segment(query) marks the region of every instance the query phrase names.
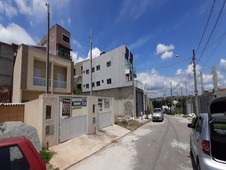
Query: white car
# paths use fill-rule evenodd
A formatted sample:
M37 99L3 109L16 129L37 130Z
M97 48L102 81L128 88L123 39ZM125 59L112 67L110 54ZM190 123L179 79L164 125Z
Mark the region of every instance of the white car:
M163 121L164 120L164 116L163 112L161 108L155 108L152 115L152 119L153 123L155 121Z
M188 127L192 129L190 137L190 150L191 156L198 170L226 170L226 114L225 116L226 110L226 96L224 97L218 97L213 100L210 105L209 113L204 113L200 114L195 118L193 119L192 123L188 124Z

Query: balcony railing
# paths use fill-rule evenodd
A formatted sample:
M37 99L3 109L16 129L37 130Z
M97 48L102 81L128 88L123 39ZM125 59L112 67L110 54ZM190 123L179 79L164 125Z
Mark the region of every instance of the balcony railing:
M38 77L34 77L33 80L33 85L38 86L40 86L45 87L46 85L46 79L44 78ZM55 80L53 82L54 88L61 88L66 89L67 85L67 82L63 81ZM51 87L51 80L49 80L49 87Z
M57 55L63 58L71 60L71 58L70 54L67 53L60 50L57 50Z

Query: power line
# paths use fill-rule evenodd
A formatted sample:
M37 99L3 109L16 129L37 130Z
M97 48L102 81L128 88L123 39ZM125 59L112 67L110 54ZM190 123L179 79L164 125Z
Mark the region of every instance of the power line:
M196 50L197 53L198 51L200 46L203 39L204 35L206 31L211 17L215 3L215 0L214 0L212 5L210 13L205 27L204 31L200 40L198 46Z
M214 32L218 23L223 11L225 4L226 0L224 0L223 4L222 5L221 9L219 13L215 24L207 41L203 49L201 54L198 59L197 63L197 65L200 60L203 54L206 49L208 44L209 44L210 40L211 39Z

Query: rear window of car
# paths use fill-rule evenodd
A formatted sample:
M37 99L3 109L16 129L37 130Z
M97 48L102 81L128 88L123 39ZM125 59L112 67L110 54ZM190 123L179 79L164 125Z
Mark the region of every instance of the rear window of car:
M154 112L161 112L161 109L154 109Z
M212 129L213 135L218 135L226 137L226 123L212 123Z

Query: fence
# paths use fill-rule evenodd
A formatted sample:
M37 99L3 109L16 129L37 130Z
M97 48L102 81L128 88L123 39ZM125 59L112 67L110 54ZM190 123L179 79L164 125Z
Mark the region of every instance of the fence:
M8 121L20 121L24 122L24 105L22 104L14 104L8 103L10 104L5 103L4 104L0 104L0 123L2 123Z

